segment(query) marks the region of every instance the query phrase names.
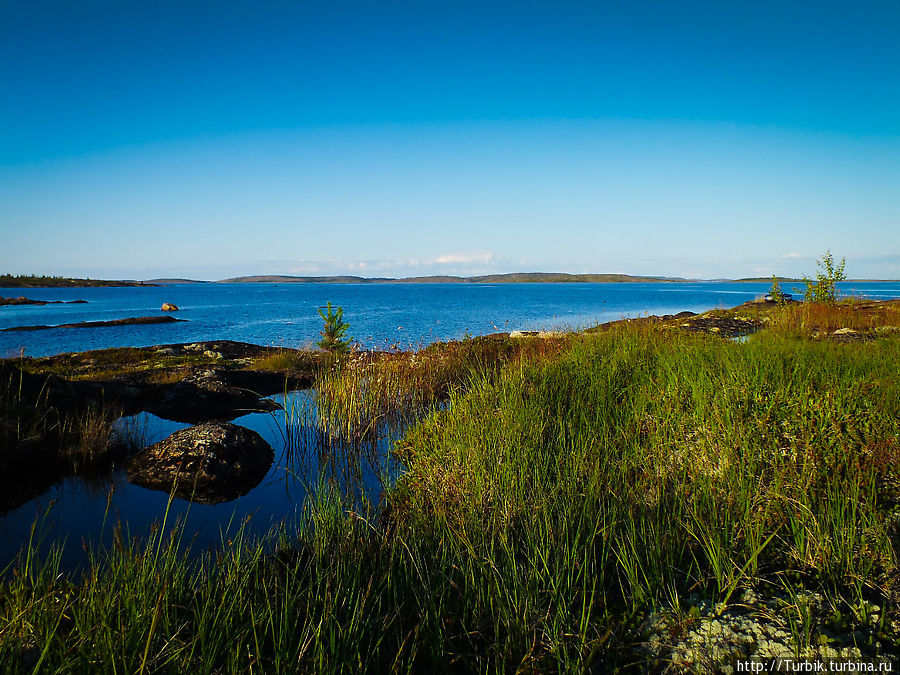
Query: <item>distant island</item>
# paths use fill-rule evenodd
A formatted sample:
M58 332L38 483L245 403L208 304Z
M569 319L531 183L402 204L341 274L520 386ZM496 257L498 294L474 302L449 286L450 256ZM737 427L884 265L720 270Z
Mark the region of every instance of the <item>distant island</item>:
M532 272L528 273L516 273L496 274L466 277L442 275L423 276L404 278L368 278L356 276L298 276L276 275L245 276L222 280L216 283L580 283L619 282L673 282L686 280L656 276L638 276L623 274L576 274Z
M284 283L301 284L324 283L367 284L452 283L456 284L477 283L684 283L705 281L755 283L771 282L773 277L753 277L733 279L722 278L712 279L689 279L676 277L631 275L625 274L583 274L528 272L468 276L436 275L401 278L383 277L366 277L347 275L317 276L263 275L242 276L214 281L179 278L161 278L142 281L82 279L52 276L24 275L0 275L0 288L67 287L109 287L162 286L184 284ZM778 276L778 281L784 283L803 283L804 279ZM847 279L848 282L879 282L895 280L871 279Z
M83 279L54 276L30 275L13 275L5 274L0 276L0 287L4 288L67 287L116 287L139 286L152 286L154 283L131 280L107 280Z

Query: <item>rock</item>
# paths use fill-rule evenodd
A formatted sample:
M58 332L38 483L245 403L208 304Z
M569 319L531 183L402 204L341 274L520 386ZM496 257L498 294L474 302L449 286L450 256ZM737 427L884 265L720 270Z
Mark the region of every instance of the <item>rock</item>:
M163 303L161 307L161 311L179 311L179 309L177 305L170 303Z
M280 407L271 400L262 398L255 392L230 384L227 380L231 374L224 370L211 369L194 373L173 385L160 388L160 394L157 399L147 404L145 409L161 417L175 421L191 423L228 420L247 413L276 410Z
M529 337L550 338L562 336L564 334L559 331L547 331L543 330L537 331L526 331L516 330L509 333L509 338L522 338Z
M861 332L847 327L843 327L832 332L829 337L832 341L840 343L845 343L868 342L876 339L877 331L865 332Z
M210 350L205 350L202 355L209 358L218 359L222 359L223 355L219 352L214 351Z
M163 356L172 356L177 354L176 349L169 347L163 347L165 348L160 348L156 350L156 354Z
M165 439L151 446L133 458L128 468L128 477L130 482L152 489L171 491L180 498L204 504L214 504L229 501L245 494L259 483L268 471L274 459L274 453L270 445L256 432L230 423L207 423L177 431Z
M90 328L129 325L135 325L156 324L180 322L187 321L184 319L179 319L169 316L151 316L149 317L138 317L105 321L88 321L75 323L52 325L43 325L21 326L12 327L1 329L4 331L23 331L42 330L58 328Z

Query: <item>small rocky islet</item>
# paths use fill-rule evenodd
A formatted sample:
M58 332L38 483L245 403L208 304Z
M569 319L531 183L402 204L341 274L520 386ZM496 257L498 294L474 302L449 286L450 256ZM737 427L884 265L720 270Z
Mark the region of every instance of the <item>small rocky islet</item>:
M22 296L17 297L0 297L0 306L9 306L32 305L39 306L51 304L85 304L89 301L79 299L67 301L59 300L40 300L32 299Z

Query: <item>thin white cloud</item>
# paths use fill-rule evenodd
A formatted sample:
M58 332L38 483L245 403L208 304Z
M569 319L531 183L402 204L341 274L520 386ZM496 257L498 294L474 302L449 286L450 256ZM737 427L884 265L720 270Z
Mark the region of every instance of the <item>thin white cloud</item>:
M440 265L457 264L467 265L474 264L487 264L495 260L496 256L489 252L467 252L465 253L449 253L437 256L434 260L435 263Z
M785 254L782 254L780 257L784 259L798 259L803 257L801 254L797 253L789 253Z

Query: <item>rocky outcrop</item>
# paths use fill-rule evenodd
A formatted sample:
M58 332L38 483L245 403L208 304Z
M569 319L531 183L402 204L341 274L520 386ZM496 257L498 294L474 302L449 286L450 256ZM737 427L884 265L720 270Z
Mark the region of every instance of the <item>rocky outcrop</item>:
M686 323L682 323L680 327L692 332L716 334L725 337L731 338L740 337L754 333L762 327L762 322L753 318L701 315L695 318L690 318Z
M170 303L163 303L161 307L161 311L179 311L179 309L177 305Z
M59 304L85 304L88 302L84 300L60 301L62 300L57 300L47 301L30 299L23 296L14 298L0 297L0 306L9 305L36 305Z
M537 330L539 331L515 330L507 334L511 338L518 338L535 337L547 339L548 338L554 338L564 336L563 332L559 331Z
M254 391L238 386L233 386L228 380L230 373L223 369L212 369L195 372L176 384L160 388L157 392L158 396L142 407L147 410L161 417L175 421L191 423L213 420L228 420L247 413L277 410L279 406L271 400L263 398Z
M178 431L135 456L128 467L128 481L145 487L174 493L177 497L204 504L214 504L229 501L245 494L259 483L271 467L274 457L273 449L257 432L229 423L207 423Z
M4 331L24 331L43 330L55 328L89 328L128 325L156 324L186 321L185 319L179 319L169 316L152 316L148 317L138 317L104 321L90 321L75 323L52 325L43 325L19 326L2 329Z

